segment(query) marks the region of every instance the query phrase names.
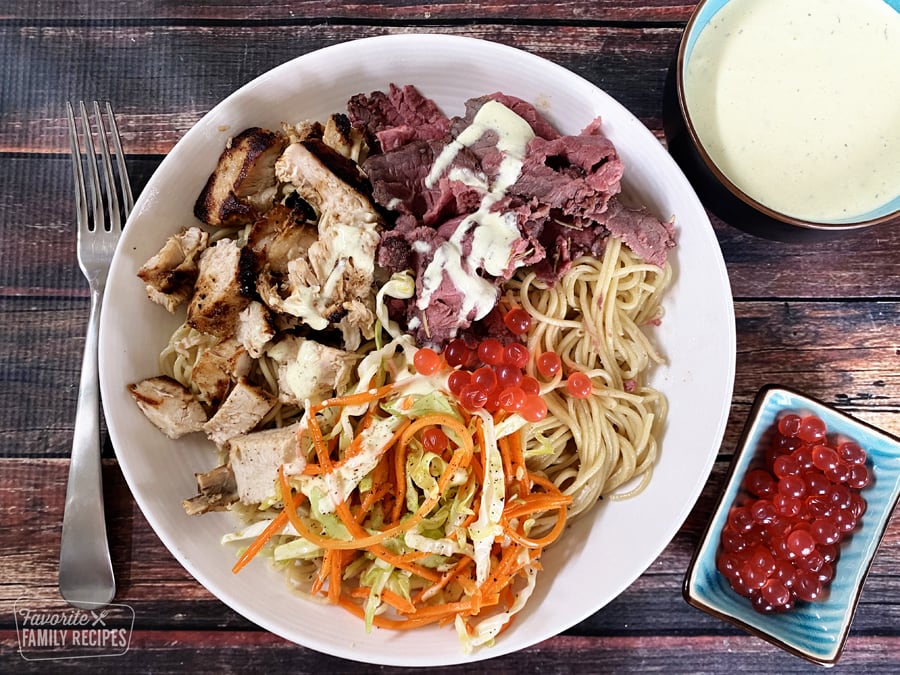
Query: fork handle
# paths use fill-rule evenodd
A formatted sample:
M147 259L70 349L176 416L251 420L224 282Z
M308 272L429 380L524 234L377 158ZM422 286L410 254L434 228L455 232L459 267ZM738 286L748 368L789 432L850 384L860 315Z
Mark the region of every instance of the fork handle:
M115 594L115 583L110 557L104 510L101 467L99 375L98 370L98 337L102 290L92 289L90 310L83 357L61 539L59 575L60 594L73 606L89 609L110 603Z

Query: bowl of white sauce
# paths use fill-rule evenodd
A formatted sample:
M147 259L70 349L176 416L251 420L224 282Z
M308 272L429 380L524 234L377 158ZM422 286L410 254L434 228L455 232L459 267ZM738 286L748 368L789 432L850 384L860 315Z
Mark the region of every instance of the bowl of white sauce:
M669 135L670 148L713 212L737 226L760 235L785 240L834 235L874 225L900 221L900 0L701 0L687 24L673 70L682 134Z

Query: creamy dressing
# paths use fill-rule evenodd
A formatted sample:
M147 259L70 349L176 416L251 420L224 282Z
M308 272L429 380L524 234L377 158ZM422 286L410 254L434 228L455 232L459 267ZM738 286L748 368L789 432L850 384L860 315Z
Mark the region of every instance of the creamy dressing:
M474 144L489 131L494 132L502 158L493 182L468 170L451 168L447 177L484 190L478 210L460 222L450 239L439 246L423 274L423 288L416 306L424 312L445 275L464 296L459 315L460 320L483 318L496 305L497 287L477 273L479 269L498 277L510 266L511 246L520 237L514 214L503 214L490 211L493 206L517 180L524 161L526 148L534 133L527 121L499 102L487 101L477 112L472 123L444 148L435 161L426 179L426 186L432 187L449 168L459 151ZM467 260L462 259L463 244L467 236L471 237L471 254Z
M300 476L300 490L308 497L314 497L316 493L320 495L318 506L320 513L333 513L337 505L346 501L362 479L372 471L380 460L386 445L401 422L399 418L392 417L381 420L377 420L361 432L361 446L358 453L347 458L341 465L330 472L317 476Z
M686 104L695 129L712 160L733 183L756 200L783 214L814 221L838 222L876 210L900 196L900 13L880 0L733 0L719 10L699 35L687 61L684 78Z

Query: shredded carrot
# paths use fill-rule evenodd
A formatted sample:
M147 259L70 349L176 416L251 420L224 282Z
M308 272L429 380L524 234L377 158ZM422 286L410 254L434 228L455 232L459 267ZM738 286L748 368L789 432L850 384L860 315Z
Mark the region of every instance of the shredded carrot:
M446 587L452 581L457 578L470 567L473 562L472 558L468 557L464 557L450 570L443 574L439 580L420 592L413 600L413 604L417 604L432 597L439 591Z
M373 625L377 627L396 630L408 630L439 622L443 618L440 616L435 616L422 619L414 616L407 619L397 620L378 615L375 615L372 620ZM361 619L365 619L365 609L348 597L342 595L339 601L340 606Z
M244 552L232 568L232 572L236 574L252 560L271 538L279 532L287 525L289 518L287 513L287 509L281 511L257 537ZM303 494L298 492L293 501L293 508L295 509L302 503L305 498Z
M552 529L545 535L537 539L528 538L521 534L515 529L504 523L504 531L510 538L521 545L529 548L542 549L555 541L561 534L565 527L567 512L565 509L560 509L557 521Z
M406 614L412 614L416 612L416 607L411 601L398 594L384 587L379 595L383 601L400 612ZM371 594L371 589L364 587L358 587L350 591L351 597L366 599Z
M330 560L329 586L327 597L329 602L333 604L337 604L340 598L343 567L342 563L344 556L344 551L333 551Z
M510 519L541 512L561 509L567 506L571 503L571 497L562 494L532 493L526 497L510 502L504 510L504 517Z
M461 468L467 470L477 489L469 507L474 510L447 536L466 542L465 530L477 520L481 499L479 484L484 480L484 452L487 447L482 417L461 412L462 419L441 412L405 421L380 448L371 476L371 488L366 491L356 489L334 506L334 512L350 537L337 539L310 527L297 511L305 496L293 488L283 466L278 469L278 484L285 507L242 555L233 571L238 572L289 522L301 537L323 549L321 566L310 590L361 618L367 617L363 601L371 596L372 590L347 580L348 565L361 554L377 557L397 570L404 570L425 582L411 599L385 588L378 595L378 600L395 611L393 617L378 613L369 619L375 627L405 630L431 624L446 625L461 617L470 632L476 630L467 619L489 608L508 609L515 603L516 585L522 582L523 569L536 562L544 547L556 540L564 529L571 499L549 480L526 469L520 432L496 439L507 481L507 499L500 521L507 541L493 543L489 577L479 585L474 558L458 555L452 568L440 572L419 562L431 554L421 551L395 553L385 543L414 530L435 508ZM303 469L303 475L329 475L364 450L366 436L362 432L378 419L379 403L396 386L387 385L354 394L332 398L310 407L307 429L316 458ZM442 427L452 442L443 454L446 462L433 491L427 491L417 509L409 512L406 505L407 477L406 465L411 443L425 428ZM334 450L341 436L325 437L319 413L329 407L368 404L365 414L355 424L354 438L338 454ZM528 537L524 528L526 519L536 514L557 518L552 528L539 538ZM413 396L404 396L397 404L401 410L409 410L415 402ZM373 508L385 522L379 527L371 525Z
M393 508L391 512L391 522L399 522L406 502L406 478L405 465L407 457L406 448L408 444L403 442L406 432L405 431L400 441L394 449L393 461L394 489L394 501ZM409 432L409 426L406 431Z
M326 399L320 403L310 407L310 418L326 408L336 406L351 406L380 400L388 393L394 389L395 384L388 384L377 388L373 388L366 391L348 395Z
M331 557L336 552L329 550L325 550L318 573L311 587L310 592L313 595L318 594L324 586L325 581L328 579L331 569Z
M529 490L528 475L524 454L521 431L517 431L510 434L509 441L509 445L513 475L519 481L521 494L527 494Z
M373 506L384 498L392 486L386 483L373 481L377 487L375 487L367 492L365 497L358 508L355 515L355 519L357 523L362 523L371 510Z
M508 486L515 482L515 476L513 472L508 435L497 439L498 450L499 449L503 464L504 475L506 478L506 485Z
M313 543L324 548L347 549L362 549L383 542L410 530L425 518L438 501L459 468L468 466L474 453L474 445L471 437L461 423L448 415L436 414L421 418L417 421L432 419L439 419L441 424L454 430L460 435L462 443L457 449L438 480L438 489L423 502L417 511L403 521L376 534L354 537L349 540L338 540L313 534L306 527L303 536ZM336 505L339 516L341 513L340 505ZM406 431L413 427L414 422Z

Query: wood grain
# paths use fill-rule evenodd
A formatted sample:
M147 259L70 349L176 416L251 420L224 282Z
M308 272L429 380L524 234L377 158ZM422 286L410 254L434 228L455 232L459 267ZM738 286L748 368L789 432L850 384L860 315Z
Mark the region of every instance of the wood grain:
M53 662L56 666L65 666L67 672L114 672L145 671L150 663L154 672L235 672L251 652L254 672L288 672L298 675L390 673L394 675L421 673L423 669L378 667L332 658L285 642L270 634L258 632L186 631L144 631L135 629L129 652L113 659L88 659ZM684 641L681 637L637 636L580 637L563 635L553 638L514 655L453 667L429 668L428 672L482 675L509 675L559 673L614 673L687 672L673 664L684 664ZM796 673L822 673L821 668L804 662L752 637L741 635L713 635L691 640L691 672L718 672L724 662L730 665L729 672L740 673L775 672L786 675ZM844 672L894 673L900 653L900 639L894 636L873 638L864 636L851 638L839 667ZM0 631L0 651L11 654L17 647L15 631ZM48 672L47 664L18 662L16 673Z
M399 22L417 24L452 21L513 21L530 20L543 23L550 22L685 22L695 3L686 2L678 3L662 0L632 0L624 2L615 0L572 0L550 3L539 0L521 0L517 2L438 2L425 5L407 0L396 2L342 2L335 0L257 3L236 1L216 2L209 0L187 3L170 0L159 2L144 0L122 3L111 0L96 0L85 7L63 2L26 2L21 0L7 2L0 18L27 21L57 22L65 21L81 23L113 19L123 22L142 20L163 20L172 23L188 20L194 22L208 20L250 23L265 21L291 22L332 21L374 22L378 23Z
M406 0L369 2L213 0L98 0L75 3L58 0L7 0L0 9L0 327L0 548L0 672L54 672L58 670L186 672L418 673L422 670L370 666L322 655L270 635L224 605L189 575L163 546L136 505L108 442L104 449L104 493L120 601L135 607L136 623L130 651L122 657L42 663L25 661L19 654L12 607L18 597L55 594L61 522L88 297L75 258L71 179L62 103L69 98L108 98L117 109L136 193L142 189L166 153L204 113L239 86L288 59L343 41L385 34L428 32L472 36L512 45L552 60L597 84L631 110L664 142L662 106L666 74L694 3L667 0L455 1L421 4ZM708 482L677 535L643 575L614 601L558 636L522 652L464 666L429 669L439 673L753 672L810 673L822 671L685 604L681 596L682 577L726 479L729 462L757 388L772 381L795 386L888 431L900 435L900 228L881 228L812 244L781 244L753 237L711 215L734 293L737 339L736 378L728 425ZM875 559L837 672L895 672L900 659L900 516L894 516Z
M134 503L115 462L107 460L104 467L105 495L114 568L119 585L116 601L134 607L136 618L135 648L152 650L157 663L164 663L189 648L207 650L217 646L225 650L264 644L294 653L306 651L263 632L213 598L164 549ZM740 638L740 631L684 606L680 589L687 563L713 509L728 467L720 461L684 527L645 574L608 606L565 632L566 638L578 638L572 643L560 637L550 643L579 644L594 651L603 644L646 642L648 648L662 648L669 641L689 634L697 647L711 640ZM56 563L67 467L66 460L30 460L4 459L0 463L0 504L6 505L0 546L17 553L0 559L0 630L13 628L10 619L17 598L48 597L55 593ZM879 598L896 591L900 585L892 572L900 562L900 517L894 517L868 579L863 600L854 624L854 635L863 636L888 622L900 622L900 607L866 604L868 594ZM648 635L647 616L654 616L653 635ZM773 657L791 665L779 652L773 650ZM635 665L633 657L622 654L617 657Z
M423 31L407 27L347 25L274 25L156 26L124 27L90 26L77 30L66 27L14 27L0 25L0 63L30 63L28 71L11 73L17 104L0 109L0 152L68 152L63 109L65 99L111 99L119 115L126 148L133 154L164 154L210 108L243 84L279 64L319 48L362 37ZM661 128L659 117L666 69L677 50L680 28L613 28L602 26L568 26L551 32L539 26L480 24L460 26L434 26L429 32L468 36L501 42L539 55L562 65L601 87L653 127ZM115 72L105 72L106 64L115 64Z

